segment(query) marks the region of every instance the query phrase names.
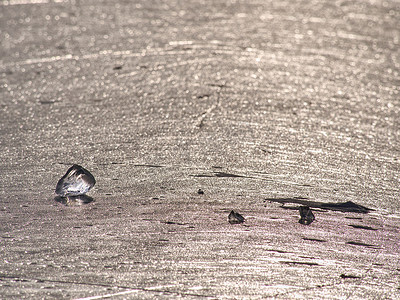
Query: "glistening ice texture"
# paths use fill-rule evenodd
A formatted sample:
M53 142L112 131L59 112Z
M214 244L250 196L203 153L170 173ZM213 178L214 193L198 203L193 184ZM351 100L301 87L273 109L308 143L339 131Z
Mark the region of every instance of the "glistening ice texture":
M112 295L142 299L167 298L318 298L399 299L399 162L400 136L399 73L400 5L398 1L266 0L211 1L189 0L120 1L112 0L50 1L8 0L0 3L0 299L49 298L66 299ZM96 188L90 191L90 197L54 199L54 188L61 175L74 163L81 164L96 176ZM264 200L298 197L317 203L354 203L376 210L366 214L312 208L316 219L308 227L299 223L299 204L291 202L284 205ZM246 223L233 226L226 221L230 210L238 211L246 217Z

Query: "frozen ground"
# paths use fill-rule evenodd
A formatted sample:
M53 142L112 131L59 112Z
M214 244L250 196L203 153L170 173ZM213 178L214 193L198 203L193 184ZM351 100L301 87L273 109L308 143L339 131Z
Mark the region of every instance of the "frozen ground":
M287 1L91 1L10 0L0 2L0 299L36 298L166 298L238 298L304 298L355 299L400 298L400 187L400 1L388 1ZM92 172L98 182L89 195L95 200L83 205L54 198L55 184L73 163L80 164ZM370 213L343 212L324 208L322 204L348 201L373 209ZM301 201L318 206L314 210L316 219L310 226L300 225L297 208ZM244 225L230 225L226 217L233 208L247 217Z

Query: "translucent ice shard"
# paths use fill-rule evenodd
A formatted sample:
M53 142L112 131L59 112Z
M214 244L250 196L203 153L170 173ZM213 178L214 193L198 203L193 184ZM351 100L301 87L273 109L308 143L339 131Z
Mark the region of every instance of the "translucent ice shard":
M56 194L62 196L62 197L83 195L89 191L95 184L95 179L93 175L87 170L81 166L77 165L73 165L66 173L58 182L56 188Z

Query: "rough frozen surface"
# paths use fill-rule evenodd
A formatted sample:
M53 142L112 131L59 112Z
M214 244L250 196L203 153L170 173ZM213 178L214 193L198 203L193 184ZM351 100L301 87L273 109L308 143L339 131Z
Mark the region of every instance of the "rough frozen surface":
M0 297L10 299L35 298L136 298L140 299L213 298L302 298L357 299L400 298L400 161L400 1L265 0L219 1L8 0L0 2ZM97 183L87 199L62 201L53 194L58 180L74 162L83 166L95 176ZM375 210L367 214L313 209L316 220L308 226L300 225L297 198L324 203L352 202ZM231 226L226 218L233 208L246 218L245 224ZM275 201L265 199L294 199L282 207Z

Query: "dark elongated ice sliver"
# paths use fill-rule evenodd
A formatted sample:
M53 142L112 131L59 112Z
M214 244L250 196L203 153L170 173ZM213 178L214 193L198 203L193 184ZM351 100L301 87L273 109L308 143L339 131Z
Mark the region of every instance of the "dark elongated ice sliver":
M62 197L83 195L89 191L96 183L94 176L87 170L81 166L74 164L58 182L56 188L56 194L62 196Z

